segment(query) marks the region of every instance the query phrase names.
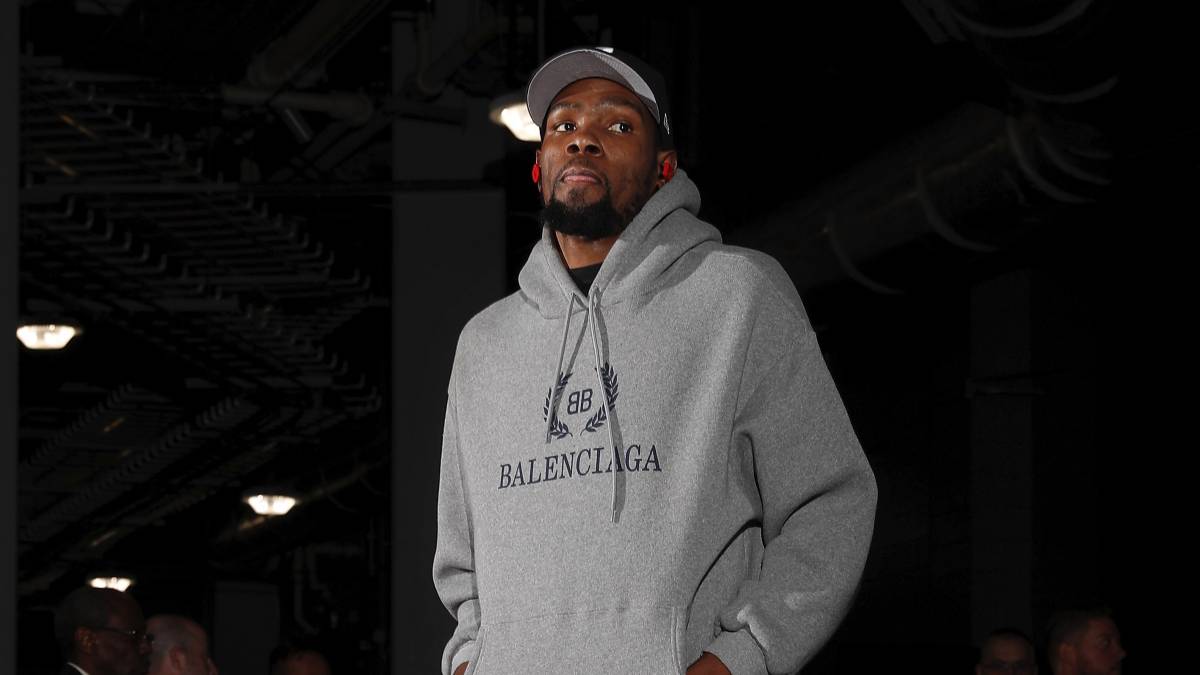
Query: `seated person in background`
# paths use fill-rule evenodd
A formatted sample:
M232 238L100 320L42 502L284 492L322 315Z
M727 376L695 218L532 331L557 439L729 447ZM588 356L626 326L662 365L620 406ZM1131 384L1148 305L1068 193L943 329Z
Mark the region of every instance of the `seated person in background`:
M147 633L142 610L131 595L112 589L101 589L85 586L72 591L62 600L55 613L55 635L66 660L60 675L145 675L148 669L152 638Z
M975 669L976 675L996 675L1003 674L1024 675L1037 675L1038 669L1034 647L1029 638L1022 632L1013 628L1002 628L992 631L984 640L980 649L980 657Z
M276 647L272 652L270 658L270 675L332 675L332 670L328 661L322 653L313 648L290 643L285 643Z
M1092 610L1067 610L1056 613L1050 620L1047 643L1047 652L1052 672L1056 675L1084 675L1119 674L1126 654L1121 644L1119 632L1107 609Z
M156 615L147 620L147 630L153 637L153 647L150 663L149 675L218 675L218 671L209 654L209 640L206 632L198 623L186 617L175 615Z

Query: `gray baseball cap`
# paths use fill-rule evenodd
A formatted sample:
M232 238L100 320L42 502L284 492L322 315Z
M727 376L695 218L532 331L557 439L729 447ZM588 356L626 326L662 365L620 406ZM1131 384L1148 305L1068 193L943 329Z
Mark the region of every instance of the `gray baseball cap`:
M526 104L531 117L544 133L545 119L553 99L563 89L574 82L585 78L598 77L615 81L634 92L646 106L659 127L661 143L668 148L673 148L673 132L665 80L659 72L634 55L609 47L582 47L565 50L551 57L536 70L530 79L526 93Z

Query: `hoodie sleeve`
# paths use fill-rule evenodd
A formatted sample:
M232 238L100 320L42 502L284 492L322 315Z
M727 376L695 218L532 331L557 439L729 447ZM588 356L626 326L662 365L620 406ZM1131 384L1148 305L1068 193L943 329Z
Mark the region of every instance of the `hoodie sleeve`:
M460 466L457 426L455 380L452 375L443 434L438 499L437 540L433 568L434 585L443 604L457 621L457 626L443 653L441 668L443 675L451 675L463 661L474 660L478 650L477 637L480 621L479 603L476 580L471 520L466 499Z
M826 365L796 290L781 268L772 260L754 321L734 421L734 444L751 452L761 505L763 553L760 575L743 582L733 602L720 611L721 634L704 650L714 654L735 674L796 672L827 641L847 611L863 570L873 528L876 500L875 480Z

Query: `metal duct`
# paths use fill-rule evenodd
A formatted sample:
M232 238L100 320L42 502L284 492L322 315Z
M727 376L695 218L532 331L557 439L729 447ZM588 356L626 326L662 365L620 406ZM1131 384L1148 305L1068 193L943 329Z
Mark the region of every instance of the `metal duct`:
M274 90L290 83L299 87L307 86L316 75L316 67L326 60L351 38L376 14L388 5L388 0L319 0L287 33L273 42L252 60L247 70L246 79L251 86Z
M444 88L448 79L486 44L508 31L511 23L508 17L501 16L492 18L472 28L446 50L436 59L410 76L404 87L406 93L418 99L428 99L438 96Z
M870 290L887 294L935 280L936 271L967 252L989 251L1011 240L1055 213L1102 198L1111 182L1113 155L1106 141L1107 98L1115 86L1117 65L1109 55L1099 59L1113 35L1111 3L1100 0L1065 0L1048 7L1041 2L1006 3L966 0L951 5L973 43L993 60L1008 79L1016 97L1013 111L1006 115L979 105L963 106L936 125L887 150L799 202L788 204L762 222L732 233L731 240L769 251L780 259L802 291L849 277Z
M357 126L365 124L373 115L373 105L365 96L350 94L313 95L279 91L290 85L297 88L311 86L320 78L323 64L356 34L372 18L389 4L387 0L320 0L283 36L273 42L253 59L247 69L246 80L250 87L223 87L223 94L228 101L255 104L264 103L280 109L285 122L302 144L312 139L312 133L296 110L319 110Z
M1121 50L1113 49L1119 21L1113 0L1061 0L1055 3L1029 1L1000 3L993 0L954 0L952 9L972 44L994 64L1008 82L1012 91L1037 122L1035 132L1027 140L1028 150L1017 155L1018 159L1031 165L1026 171L1027 175L1042 174L1051 185L1034 184L1057 192L1056 198L1065 201L1087 197L1089 187L1105 188L1110 182L1110 166L1113 155L1106 133L1111 125L1111 95L1118 82Z
M374 107L369 97L361 93L349 92L333 92L320 94L291 91L276 92L269 90L237 85L222 85L221 94L227 103L250 105L260 105L269 104L273 107L320 112L358 127L369 121L374 113Z

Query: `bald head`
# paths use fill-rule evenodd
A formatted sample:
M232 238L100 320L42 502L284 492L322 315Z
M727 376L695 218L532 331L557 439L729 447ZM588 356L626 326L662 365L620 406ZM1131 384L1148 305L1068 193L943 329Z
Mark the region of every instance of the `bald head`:
M304 649L297 649L291 651L274 662L270 675L331 675L331 667L322 654L314 650Z
M979 662L976 667L976 675L988 675L992 673L1017 673L1021 675L1036 675L1038 670L1034 648L1030 640L1016 630L998 630L989 635L981 645Z
M191 619L180 615L156 615L147 620L147 631L154 636L149 675L217 675L217 670L211 659L207 634L199 624Z

